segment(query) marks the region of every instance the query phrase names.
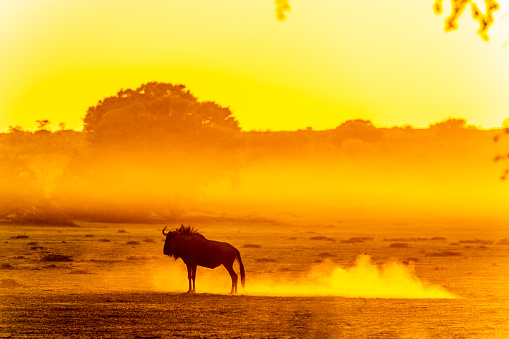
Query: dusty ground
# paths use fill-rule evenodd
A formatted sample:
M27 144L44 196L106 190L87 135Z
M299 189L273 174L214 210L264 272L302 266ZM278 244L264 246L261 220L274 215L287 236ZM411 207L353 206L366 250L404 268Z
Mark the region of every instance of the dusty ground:
M497 333L488 324L478 323L475 327L464 323L474 317L481 320L491 318L464 308L463 303L440 300L430 301L416 300L352 299L332 297L265 297L200 294L164 293L148 292L142 293L119 293L62 295L48 294L39 297L21 296L2 297L2 314L6 315L1 329L3 337L57 338L62 337L89 338L160 338L182 337L213 338L345 338L379 338L496 337ZM499 337L505 337L502 331Z
M0 226L0 238L3 246L0 255L0 338L55 338L64 337L87 338L170 338L174 337L331 338L353 337L368 338L471 338L509 338L509 251L508 232L504 227L492 228L489 232L474 225L459 229L454 225L428 225L427 229L410 225L392 224L382 226L350 223L331 225L245 225L241 228L235 225L208 224L199 227L209 239L229 241L241 251L247 275L246 291L234 296L228 295L230 281L227 272L222 267L214 270L198 269L197 282L198 294L192 295L183 293L187 288L185 266L162 255L162 225L81 224L78 228ZM344 287L315 280L309 288L310 271L327 261L336 267L351 269L355 264L355 258L362 253L369 253L375 265L397 260L399 267L412 266L415 270L415 279L443 288L459 298L453 299L406 298L343 297ZM329 290L328 296L304 295L321 289ZM289 295L270 295L278 288ZM342 276L340 281L352 278Z

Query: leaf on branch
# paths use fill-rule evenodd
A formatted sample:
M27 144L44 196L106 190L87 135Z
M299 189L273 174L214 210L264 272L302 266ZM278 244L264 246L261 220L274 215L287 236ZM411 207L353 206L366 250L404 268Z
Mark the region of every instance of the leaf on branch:
M434 11L437 15L441 14L443 9L442 6L442 1L444 0L436 0L433 6Z
M277 0L275 1L276 7L276 16L279 21L284 21L288 18L287 17L285 12L289 12L291 9L291 7L288 0Z
M486 10L484 15L481 11L476 3L470 0L451 0L451 6L452 10L450 15L445 22L445 31L449 32L458 29L457 21L469 3L472 11L472 18L479 22L480 27L477 32L483 40L488 41L489 37L487 34L488 29L494 21L493 12L499 9L499 4L494 0L484 0ZM441 14L443 9L442 4L443 0L436 0L433 6L434 14Z

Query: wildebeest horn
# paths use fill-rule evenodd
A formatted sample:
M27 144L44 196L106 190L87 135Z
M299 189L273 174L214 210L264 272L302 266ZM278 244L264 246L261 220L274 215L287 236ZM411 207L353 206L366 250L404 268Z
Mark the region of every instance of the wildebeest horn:
M162 231L163 235L164 235L167 236L165 235L169 234L164 232L167 227L166 225L165 227Z

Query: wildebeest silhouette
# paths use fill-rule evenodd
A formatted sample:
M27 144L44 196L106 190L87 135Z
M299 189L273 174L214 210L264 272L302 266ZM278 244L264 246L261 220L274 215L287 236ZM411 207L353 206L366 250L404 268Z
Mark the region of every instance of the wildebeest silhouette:
M181 258L187 266L189 285L188 293L196 293L195 284L196 272L197 266L207 267L212 269L217 267L222 264L228 271L232 280L232 284L231 293L237 293L237 284L238 276L233 269L233 264L236 259L238 260L240 267L241 282L243 289L245 286L245 273L239 250L228 243L208 240L194 229L190 227L186 227L182 226L165 234L166 226L162 232L166 237L163 253L176 259Z

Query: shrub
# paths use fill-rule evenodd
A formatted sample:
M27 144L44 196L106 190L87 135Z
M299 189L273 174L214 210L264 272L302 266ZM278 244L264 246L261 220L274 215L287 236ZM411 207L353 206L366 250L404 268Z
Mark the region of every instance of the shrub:
M409 248L410 246L409 244L405 243L393 243L388 247L393 248Z
M261 245L255 244L246 244L242 247L247 248L261 248Z
M317 240L330 241L334 242L335 240L336 239L324 236L317 236L313 237L310 237L310 240Z
M41 261L48 262L69 262L73 261L72 256L67 255L51 254L46 254L48 255L44 255L41 259Z
M140 242L138 241L129 241L125 243L128 245L140 245Z

